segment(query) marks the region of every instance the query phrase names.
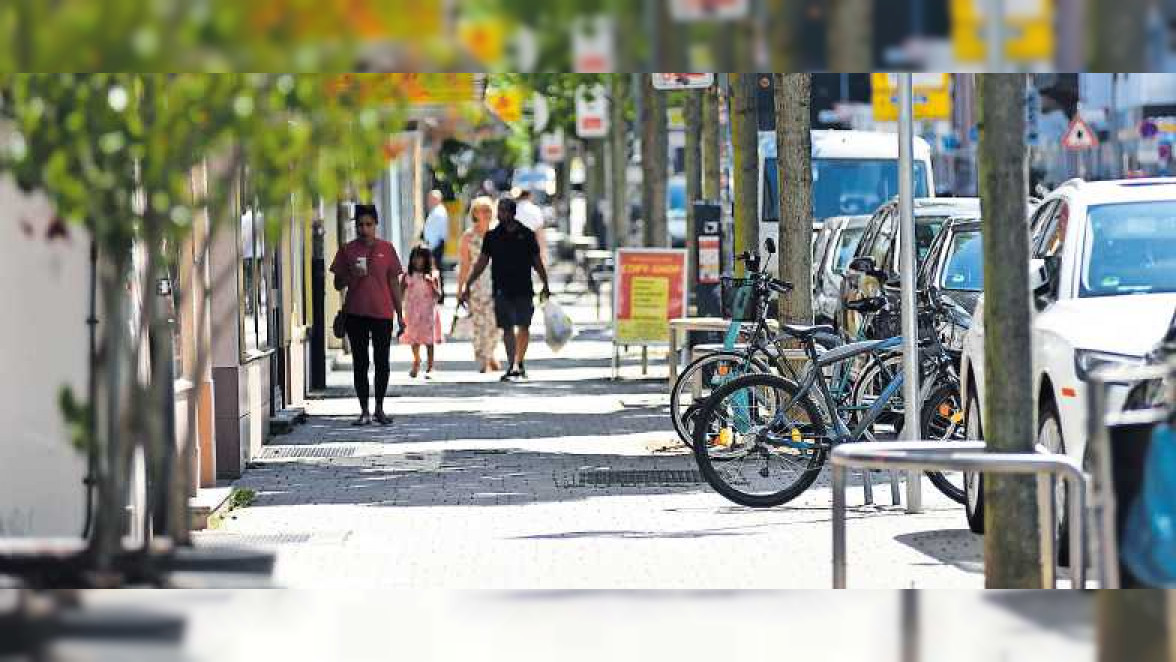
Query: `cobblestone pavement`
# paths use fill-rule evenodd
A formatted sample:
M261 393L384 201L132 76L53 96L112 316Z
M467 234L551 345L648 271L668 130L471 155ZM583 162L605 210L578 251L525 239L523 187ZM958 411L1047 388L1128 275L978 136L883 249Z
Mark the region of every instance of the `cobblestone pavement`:
M348 424L359 412L346 368L332 372L326 397L309 402L310 421L289 434L275 438L237 484L258 492L253 506L234 512L221 529L200 536L206 544L229 541L273 546L278 552L277 583L297 587L546 588L826 588L831 586L830 492L827 474L801 498L779 509L753 510L731 504L698 481L690 455L665 449L674 446L663 360L654 360L645 379L635 350L624 358L621 381L609 381L612 344L586 298L571 310L581 324L579 337L556 356L537 338L527 365L532 377L528 383L499 384L496 375L478 375L466 342L439 346L436 379L408 378L408 348L395 347L388 411L396 418L393 426L356 428ZM925 512L915 516L890 506L853 508L849 525L849 580L851 587L982 587L981 540L965 530L963 512L924 481ZM599 486L599 469L630 470L630 484ZM876 478L876 503L889 504L889 489ZM850 493L850 505L862 504L859 486Z

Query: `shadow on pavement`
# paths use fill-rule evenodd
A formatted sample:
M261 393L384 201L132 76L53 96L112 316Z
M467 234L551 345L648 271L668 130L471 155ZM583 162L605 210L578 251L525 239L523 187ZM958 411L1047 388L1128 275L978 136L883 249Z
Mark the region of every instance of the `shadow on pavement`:
M1027 590L1025 591L994 591L985 593L985 599L1044 629L1056 632L1073 639L1092 639L1094 630L1095 610L1093 594L1085 591L1039 591Z
M600 487L578 485L577 471L605 468L616 470L679 471L692 469L686 458L680 459L599 454L579 455L504 449L479 450L475 449L357 457L317 458L311 460L269 460L257 462L237 485L257 491L257 496L251 507L346 504L405 507L513 505L570 501L617 495L710 492L706 483L658 484L656 479L647 484Z
M523 382L504 383L497 381L472 381L456 382L420 380L410 385L394 384L390 385L387 398L392 402L401 397L428 398L532 397L549 397L593 395L668 394L664 378L630 379L620 380L571 378L567 379L533 378ZM315 392L311 399L355 398L355 392L352 386L338 386ZM670 427L670 420L666 418L666 428ZM533 372L535 368L529 365L529 370Z
M965 529L945 529L901 534L897 535L894 539L944 564L975 574L983 574L984 568L982 538Z
M558 400L551 400L551 411L483 412L455 411L424 413L407 413L392 400L385 407L394 420L391 426L351 426L354 416L314 416L292 434L271 439L272 445L310 445L322 443L374 443L391 444L461 440L530 440L578 436L593 436L604 437L640 433L665 432L667 442L675 435L669 428L668 407L661 405L619 405L608 411L583 413L561 410Z

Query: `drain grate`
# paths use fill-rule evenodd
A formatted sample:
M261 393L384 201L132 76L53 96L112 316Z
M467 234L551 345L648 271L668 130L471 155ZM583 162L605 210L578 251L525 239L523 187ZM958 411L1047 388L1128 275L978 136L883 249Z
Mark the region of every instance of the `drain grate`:
M263 449L261 459L323 458L336 458L353 457L355 453L355 448L351 446L270 446Z
M658 469L656 470L589 470L577 472L575 485L587 487L677 485L703 483L703 478L697 470L689 469Z

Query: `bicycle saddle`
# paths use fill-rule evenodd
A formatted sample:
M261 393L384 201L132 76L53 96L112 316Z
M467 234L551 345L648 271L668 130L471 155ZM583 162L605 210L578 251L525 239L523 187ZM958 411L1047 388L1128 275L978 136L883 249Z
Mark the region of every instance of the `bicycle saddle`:
M830 325L795 325L783 324L780 329L785 333L799 339L805 340L811 338L817 334L830 334L834 333L834 328Z

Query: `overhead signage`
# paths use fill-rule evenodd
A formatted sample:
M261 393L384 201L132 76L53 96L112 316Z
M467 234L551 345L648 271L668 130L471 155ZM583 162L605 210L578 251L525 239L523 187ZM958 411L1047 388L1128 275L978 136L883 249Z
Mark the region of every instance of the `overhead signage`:
M1069 150L1078 151L1090 149L1098 145L1098 139L1094 132L1091 128L1081 116L1075 115L1061 142L1062 146Z
M732 21L746 18L750 10L750 0L670 0L670 13L673 20L681 22L714 21Z
M601 14L596 16L579 18L572 23L572 72L577 73L611 73L615 67L615 57L614 22L609 16Z
M950 73L917 73L912 75L912 88L914 120L947 120L952 118L952 105L950 81ZM898 120L899 110L898 87L898 74L871 73L872 102L875 122L892 122Z
M576 135L581 138L602 138L608 135L609 127L608 102L604 85L596 84L592 86L581 85L577 89L575 95L576 121Z
M553 131L544 133L540 135L540 159L547 163L553 164L563 162L565 158L565 149L564 138L562 129L557 129Z
M1003 57L1012 62L1052 62L1055 48L1054 27L1054 0L1004 0L1003 4L1005 44ZM987 58L987 42L988 28L986 10L991 4L990 0L951 0L948 12L951 18L951 38L956 59L962 62L985 62Z
M713 73L651 73L653 88L661 90L705 89L711 87L714 83L715 78Z

